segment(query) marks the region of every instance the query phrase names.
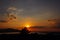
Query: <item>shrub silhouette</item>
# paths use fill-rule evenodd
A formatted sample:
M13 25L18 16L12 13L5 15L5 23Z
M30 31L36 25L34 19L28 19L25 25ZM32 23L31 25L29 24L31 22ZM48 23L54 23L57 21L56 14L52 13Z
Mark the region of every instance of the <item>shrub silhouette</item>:
M29 34L30 32L26 27L21 30L21 34Z

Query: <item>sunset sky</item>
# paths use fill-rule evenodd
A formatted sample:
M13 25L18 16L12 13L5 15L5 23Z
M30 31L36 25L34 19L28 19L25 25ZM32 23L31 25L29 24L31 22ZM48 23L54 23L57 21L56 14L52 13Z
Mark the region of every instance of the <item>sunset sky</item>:
M49 27L60 26L60 0L0 0L0 28L8 28L12 27L13 28L17 28L22 27L26 25L35 26L45 26Z

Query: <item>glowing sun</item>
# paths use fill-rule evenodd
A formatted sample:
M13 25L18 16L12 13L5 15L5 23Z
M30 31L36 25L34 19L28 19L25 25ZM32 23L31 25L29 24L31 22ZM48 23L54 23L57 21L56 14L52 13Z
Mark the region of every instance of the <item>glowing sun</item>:
M31 25L26 25L24 26L29 28L30 26Z

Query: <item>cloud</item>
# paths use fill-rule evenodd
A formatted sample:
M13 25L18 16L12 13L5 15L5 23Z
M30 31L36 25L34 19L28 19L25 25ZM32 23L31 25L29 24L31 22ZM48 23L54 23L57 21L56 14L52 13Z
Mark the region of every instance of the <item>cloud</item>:
M8 17L10 20L15 19L16 19L16 12L17 8L14 6L10 6L12 7L8 7L7 12Z
M54 25L54 27L59 28L60 28L60 18L55 18L57 19L51 19L47 21L51 23L50 24Z
M10 20L15 19L17 18L13 15L9 15L11 16L10 19Z
M9 21L4 20L0 20L1 23L5 23Z
M16 19L18 14L20 16L24 14L23 13L24 10L23 9L19 9L14 6L10 6L12 7L8 7L7 12L8 17L11 18Z
M12 11L16 10L16 7L12 6L13 7L9 7L7 11L9 11L14 10Z
M2 10L4 13L3 14L2 13L0 14L0 22L5 23L5 22L15 21L16 19L19 19L19 17L21 17L21 15L23 15L23 12L24 10L21 8L21 9L18 9L17 7L13 6L7 7L4 11ZM5 11L5 12L4 11Z

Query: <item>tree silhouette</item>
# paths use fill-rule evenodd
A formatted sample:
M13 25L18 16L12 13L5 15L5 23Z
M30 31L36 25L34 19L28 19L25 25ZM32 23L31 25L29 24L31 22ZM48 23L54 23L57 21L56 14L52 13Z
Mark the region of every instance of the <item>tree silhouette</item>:
M26 27L21 30L21 34L29 34L30 32Z

